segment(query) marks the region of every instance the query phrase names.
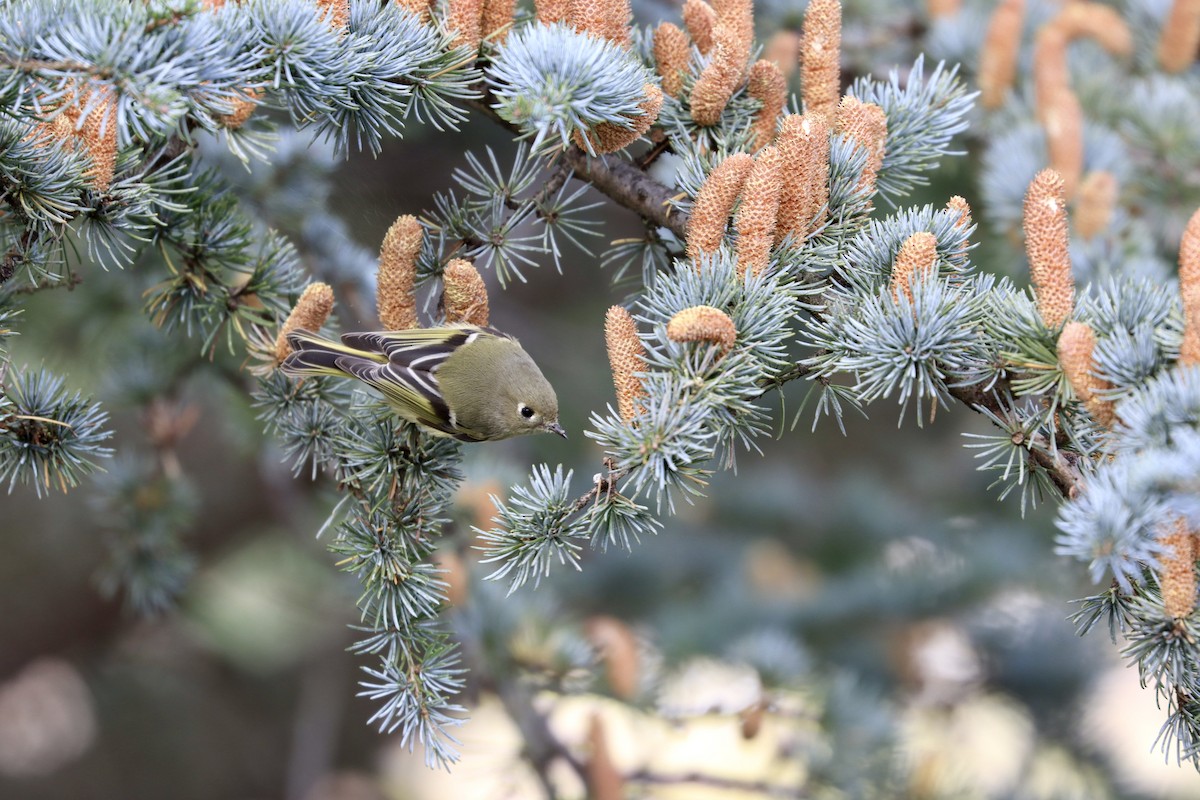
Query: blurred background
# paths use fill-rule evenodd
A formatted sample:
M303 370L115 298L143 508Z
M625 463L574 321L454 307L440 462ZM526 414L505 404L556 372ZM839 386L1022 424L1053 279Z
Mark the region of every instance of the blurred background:
M586 553L582 573L564 570L507 598L462 548L451 620L494 675L487 683L469 678L461 762L449 774L427 770L420 757L366 724L375 706L356 695L364 660L349 653L359 588L316 534L338 497L327 479L297 478L256 417L241 359L220 345L210 360L181 332L157 331L140 309L161 265L149 253L137 270L119 276L82 266L80 287L30 296L10 351L16 364L45 365L101 399L113 417L115 456L93 486L39 500L24 486L0 498L0 798L279 798L309 800L541 797L546 788L521 759L528 746L494 684L517 672L553 734L578 761L596 760L598 735L631 797L1200 798L1200 776L1152 749L1163 715L1103 633L1075 636L1071 600L1094 593L1078 566L1053 555L1053 503L999 502L962 438L987 424L961 407L939 410L934 422L897 428L898 407L879 402L867 420L848 415L845 435L825 421L814 432L802 385L772 396L779 435L748 454L634 552ZM503 164L515 149L499 129L478 118L459 134L413 125L380 156L335 161L326 146L285 130L274 163L247 171L208 140L202 154L268 222L294 238L313 274L338 279L339 323L349 331L363 326L347 298L370 284L373 253L395 216L428 208L468 152L492 146ZM613 401L602 331L605 309L630 296L598 259L610 240L643 235L635 216L605 201L595 254L572 253L559 275L548 262L504 290L490 283L493 325L518 336L557 388L569 441L542 437L464 447L466 477L447 536L463 545L490 516L489 496L522 479L536 460L572 467L581 494L601 467L602 452L583 436L589 414ZM847 2L849 74L911 61L925 34L923 6ZM912 202L942 205L952 193L967 196L980 223L976 261L985 268L1018 275L1020 257L978 203L981 142L967 139L968 156L946 162ZM142 558L168 566L143 599L174 597L157 615L140 615L114 586ZM546 771L561 797L584 797L586 786L565 757ZM798 23L801 9L761 8L763 35ZM677 17L674 7L637 5L642 21ZM129 534L160 525L174 534L154 544ZM633 703L611 699L619 681L632 682ZM314 208L336 209L334 224L314 225ZM112 496L125 497L145 518L111 507Z

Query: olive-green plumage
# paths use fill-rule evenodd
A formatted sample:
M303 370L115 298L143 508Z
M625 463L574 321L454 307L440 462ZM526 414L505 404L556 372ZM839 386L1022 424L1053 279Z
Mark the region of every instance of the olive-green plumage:
M334 375L356 378L380 391L401 416L433 433L468 441L490 441L543 431L566 435L558 422L558 406L555 392L531 358L516 340L492 329L460 326L440 328L344 334L338 344L306 331L294 331L287 339L293 350L280 367L291 376Z

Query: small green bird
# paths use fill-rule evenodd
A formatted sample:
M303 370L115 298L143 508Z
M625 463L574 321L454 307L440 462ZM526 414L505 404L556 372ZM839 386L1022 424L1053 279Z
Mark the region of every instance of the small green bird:
M380 391L401 416L434 434L471 442L498 440L543 431L567 437L558 420L557 395L536 364L516 340L494 329L464 326L343 334L339 344L305 330L295 330L286 338L293 351L280 365L284 373L294 377L330 375L355 378Z

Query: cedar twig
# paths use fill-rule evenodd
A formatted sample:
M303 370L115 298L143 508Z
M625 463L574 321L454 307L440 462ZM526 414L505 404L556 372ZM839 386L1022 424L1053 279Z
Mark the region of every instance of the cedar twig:
M672 202L674 192L630 163L613 156L599 156L592 158L576 146L571 146L564 155L573 168L577 179L585 180L620 204L656 224L669 229L681 239L686 237L687 214L676 207Z
M1051 447L1049 442L1036 440L1029 446L1029 457L1033 463L1045 470L1064 498L1072 498L1082 484L1082 474L1078 467L1082 457L1074 451L1058 447ZM987 393L977 386L949 386L949 394L977 413L987 410L997 414L1002 410L996 395ZM794 380L808 377L813 370L803 364L797 363L778 375L764 380L760 384L764 389L755 399ZM625 477L623 472L618 477Z
M553 166L549 177L532 199L534 206L539 209L538 214L541 214L540 207L557 193L571 176L572 169L565 159L559 159Z
M40 280L25 286L12 290L12 294L32 294L39 291L64 288L70 291L83 282L83 278L76 273L72 273L67 276L67 280L63 281L54 281Z
M665 152L671 151L671 142L664 136L660 130L651 131L650 139L652 143L652 147L643 155L637 159L637 165L640 169L645 170Z
M752 399L758 399L774 389L781 389L783 385L792 381L806 377L811 374L812 369L804 364L797 363L777 375L761 380L758 385L764 390Z
M577 499L571 508L569 515L573 515L599 500L600 494L611 495L615 493L620 480L624 478L629 472L630 468L616 469L614 460L610 457L606 457L603 461L605 472L598 477L592 489Z
M1082 456L1074 451L1054 446L1039 435L1028 447L1030 461L1044 469L1064 498L1069 499L1074 497L1082 485L1082 474L1078 466ZM996 394L984 391L979 385L974 386L949 386L948 390L951 396L978 413L988 410L998 415L1003 410Z
M7 54L0 54L0 63L22 72L35 72L40 70L55 71L67 71L82 72L102 77L110 77L112 74L111 70L82 62L67 60L19 59Z
M25 229L17 240L0 259L0 284L4 283L13 277L18 267L24 260L22 254L40 238L35 227L30 226Z
M687 214L670 203L675 193L631 163L615 155L599 155L591 158L577 146L571 146L559 156L573 171L573 178L587 182L622 206L659 225L668 228L682 240L686 233ZM481 87L482 97L464 102L512 133L521 133L516 126L500 117L493 107L488 94Z

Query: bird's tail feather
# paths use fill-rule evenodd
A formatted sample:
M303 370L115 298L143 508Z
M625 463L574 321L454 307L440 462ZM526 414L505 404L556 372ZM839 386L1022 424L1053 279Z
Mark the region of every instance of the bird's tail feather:
M378 360L378 356L328 340L306 330L298 329L288 334L287 341L292 350L280 366L284 373L293 377L329 375L347 377L354 377L339 365L339 360L348 357L358 360L374 361Z

